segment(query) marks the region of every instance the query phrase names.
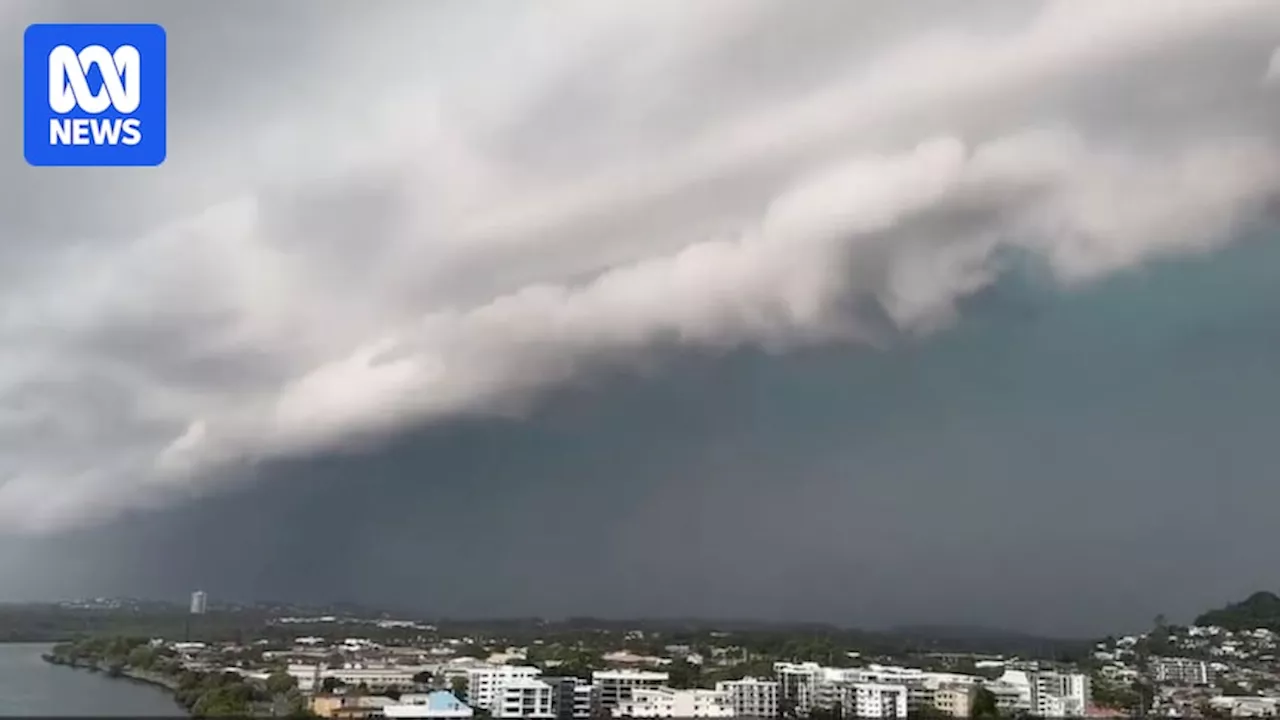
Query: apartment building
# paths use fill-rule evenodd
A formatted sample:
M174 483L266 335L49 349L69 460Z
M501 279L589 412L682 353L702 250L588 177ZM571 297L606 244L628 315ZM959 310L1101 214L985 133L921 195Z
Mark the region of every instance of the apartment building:
M420 666L355 665L331 668L320 665L290 664L285 671L297 681L299 690L306 692L315 692L321 688L325 680L331 678L344 685L354 687L362 685L375 692L394 687L408 687L412 685L414 676L425 669Z
M525 666L485 665L467 668L467 697L473 707L491 712L503 686L513 682L536 679L541 671L535 667Z
M607 714L621 703L631 700L633 691L645 689L659 689L665 687L670 679L667 672L624 669L618 670L595 671L592 675L592 683L597 687L599 705Z
M610 712L613 718L729 718L735 716L727 694L717 690L696 689L686 690L676 690L666 687L656 688L633 688L628 699L620 700Z
M535 678L522 676L505 679L494 688L491 703L487 708L493 718L526 718L532 720L553 720L556 716L553 710L553 690L551 685Z
M779 714L779 696L780 690L778 681L762 680L748 677L739 680L718 682L715 689L725 695L736 716L740 718L776 718Z
M836 670L824 667L812 662L799 663L777 662L774 666L774 671L779 683L779 703L788 705L801 715L806 715L815 707L825 704L828 698L819 698L819 691L828 686L839 677L829 671Z
M987 686L996 694L999 706L1015 711L1024 711L1044 717L1082 717L1086 715L1090 698L1089 676L1077 673L1063 673L1052 671L1022 670L1007 670L997 682ZM1016 698L1013 703L1008 701L1012 698Z
M981 683L982 677L953 673L928 672L920 669L873 664L858 668L833 668L821 666L816 663L775 663L774 669L779 681L779 703L794 704L798 713L806 714L816 707L831 707L845 700L845 689L851 686L866 684L904 688L906 708L916 710L937 705L936 694L939 688L953 685L977 688Z
M932 703L934 708L950 717L959 718L966 718L970 716L974 699L976 694L976 685L968 684L960 685L952 684L939 686L933 694Z
M1154 657L1150 659L1150 668L1157 682L1185 685L1209 685L1209 670L1206 662L1187 658L1161 657Z
M878 683L853 683L841 687L840 696L840 707L845 715L860 718L906 718L908 714L907 689L904 685L890 685Z
M557 720L584 720L592 717L597 704L597 687L579 678L572 677L541 679L552 687L552 709Z
M1078 673L1041 672L1036 672L1036 696L1040 704L1039 715L1046 717L1082 717L1087 714L1090 697L1090 680L1087 675ZM1044 698L1053 698L1053 704L1041 701Z
M995 697L998 710L1003 714L1015 714L1021 712L1029 712L1032 706L1030 685L1021 684L997 680L984 685Z

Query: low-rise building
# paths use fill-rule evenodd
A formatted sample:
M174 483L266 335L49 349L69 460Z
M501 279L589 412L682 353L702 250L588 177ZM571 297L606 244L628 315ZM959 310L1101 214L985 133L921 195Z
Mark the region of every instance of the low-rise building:
M704 689L676 690L666 687L654 688L633 688L627 699L620 700L610 712L613 718L724 718L735 717L727 695L721 691Z
M957 685L953 684L939 687L934 694L933 704L937 710L951 717L960 718L966 718L970 716L971 711L976 692L976 685Z
M319 665L290 664L285 671L296 680L300 690L304 692L314 692L321 689L325 680L331 678L342 685L354 687L364 686L375 693L392 687L405 688L412 686L414 677L419 673L430 669L417 666L381 666L355 665L331 668Z
M1278 715L1278 704L1280 704L1280 698L1252 696L1224 696L1212 697L1209 702L1213 708L1230 712L1232 717L1274 717Z
M1209 672L1207 663L1202 660L1196 660L1188 658L1166 657L1155 657L1150 659L1150 669L1154 678L1158 682L1185 685L1204 685L1209 683Z
M403 695L397 702L382 706L382 715L390 720L398 719L427 718L434 720L465 720L473 717L474 711L450 692L446 691L436 691L432 693Z
M383 696L371 696L320 694L313 697L310 704L310 711L319 717L340 720L362 720L369 718L381 717L385 707L396 702L390 698Z

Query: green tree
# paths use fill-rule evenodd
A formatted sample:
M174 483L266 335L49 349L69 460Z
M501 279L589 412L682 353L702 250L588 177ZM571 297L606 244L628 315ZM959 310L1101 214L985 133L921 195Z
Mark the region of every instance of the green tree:
M998 718L1000 715L998 708L998 701L994 693L990 690L984 687L979 687L972 701L970 716L973 718Z
M412 681L417 685L428 686L432 684L433 680L433 676L431 672L427 671L420 671L413 676Z
M286 672L278 671L273 673L266 679L265 684L266 690L273 695L282 695L297 687L297 680L291 675Z
M222 685L210 690L202 695L192 708L192 714L196 717L243 717L250 714L253 696L252 689L242 683Z
M453 695L463 702L467 702L468 690L468 680L464 677L454 677L450 684Z
M684 659L679 659L668 665L666 669L669 674L669 681L672 688L679 689L687 689L699 687L701 677L701 666L691 663Z
M149 669L155 664L156 654L152 649L146 646L139 646L132 649L127 656L126 662L129 667L145 670Z

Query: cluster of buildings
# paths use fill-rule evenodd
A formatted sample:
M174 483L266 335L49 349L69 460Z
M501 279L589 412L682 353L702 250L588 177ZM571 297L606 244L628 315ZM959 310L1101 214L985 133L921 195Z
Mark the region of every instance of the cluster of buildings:
M295 677L301 690L315 694L314 712L325 717L446 717L464 717L466 712L480 711L492 718L530 718L536 720L583 720L594 718L775 718L786 715L805 717L836 710L848 718L905 718L913 710L928 708L953 717L969 717L978 688L986 688L995 696L999 710L1050 717L1084 717L1091 704L1088 675L1036 669L1007 669L999 679L875 664L857 668L835 668L812 663L775 663L773 679L749 678L717 682L714 688L675 689L666 671L625 669L595 671L590 678L544 676L538 668L518 665L480 665L438 668L437 682L465 689L465 701L438 693L407 695L394 699L376 694L390 687L412 687L427 669L413 666L353 667L290 666L288 672ZM326 677L346 685L360 685L372 694L345 696L323 692Z
M843 713L863 717L906 717L910 711L930 708L953 717L968 717L979 689L984 688L992 693L1000 710L1049 717L1083 717L1090 708L1090 683L1088 675L1038 669L1034 664L1021 668L1007 668L998 679L990 680L980 676L956 673L930 672L914 668L874 665L856 668L823 667L815 663L776 663L774 669L778 686L778 702L792 704L798 715L809 715L817 708L830 709L838 707Z
M593 718L744 718L815 717L906 718L910 712L926 710L958 718L968 717L981 688L991 694L999 711L1050 717L1083 717L1090 711L1090 676L1001 659L973 666L1004 673L998 677L876 664L837 668L812 662L774 662L769 677L738 677L726 670L750 657L742 648L665 645L663 658L619 650L602 652L598 659L610 669L592 671L589 679L558 673L556 661L543 661L544 670L527 662L527 648L510 647L498 652L484 642L486 657L472 657L456 651L483 646L475 638L435 638L410 646L382 645L362 638L331 639L311 636L293 638L292 648L262 648L260 664L217 666L218 658L233 657L244 648L215 650L193 642L174 647L205 670L220 670L263 681L283 667L319 716L347 718L529 718L533 720L587 720ZM718 668L719 681L711 687L674 687L670 671L675 659L705 668ZM1171 663L1158 672L1191 680L1208 671L1194 664ZM339 617L280 618L276 623L312 626L339 623ZM435 628L410 621L378 620L379 627L435 632ZM191 613L202 613L208 600L198 591L191 598ZM646 640L636 631L623 640Z
M1118 688L1143 683L1150 687L1151 697L1145 710L1152 714L1181 716L1228 715L1234 717L1280 717L1280 674L1277 670L1276 651L1280 636L1266 628L1232 631L1218 626L1167 627L1155 639L1150 633L1111 638L1097 644L1094 653L1099 681Z

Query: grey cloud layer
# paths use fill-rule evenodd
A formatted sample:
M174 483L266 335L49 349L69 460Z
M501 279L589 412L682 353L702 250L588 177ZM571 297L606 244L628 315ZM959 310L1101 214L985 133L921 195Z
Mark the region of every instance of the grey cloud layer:
M1280 29L1280 6L1265 1L1163 2L924 5L913 11L817 5L797 14L776 3L649 4L624 10L555 2L505 14L495 5L383 5L359 18L322 4L261 18L261 29L299 21L309 30L246 86L241 66L212 71L187 49L244 41L246 59L262 63L266 42L240 34L230 17L248 5L191 15L138 5L169 25L175 85L189 71L222 100L212 112L194 95L175 94L173 165L147 178L89 173L65 177L111 231L104 237L58 225L47 176L16 190L8 202L28 205L8 229L19 273L6 285L0 337L10 351L0 362L0 520L13 529L41 531L157 504L250 476L256 460L340 447L421 421L518 411L541 392L600 370L644 364L669 347L786 349L831 343L885 341L885 319L893 332L928 333L952 323L958 302L994 282L1013 254L1035 257L1067 286L1157 258L1213 250L1247 227L1280 188L1280 94L1267 82ZM142 207L155 222L140 231L127 216Z

